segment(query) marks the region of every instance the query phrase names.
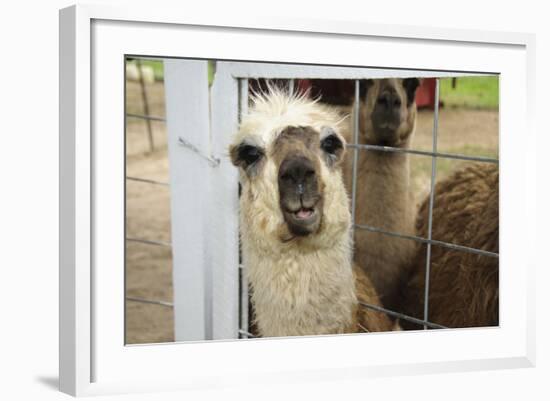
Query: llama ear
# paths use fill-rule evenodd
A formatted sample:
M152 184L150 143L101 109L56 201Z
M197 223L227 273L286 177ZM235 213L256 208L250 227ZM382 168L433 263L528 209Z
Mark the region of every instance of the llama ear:
M407 79L403 79L403 86L406 92L407 96L407 106L410 106L415 100L415 94L417 89L420 84L420 80L417 78L405 78Z

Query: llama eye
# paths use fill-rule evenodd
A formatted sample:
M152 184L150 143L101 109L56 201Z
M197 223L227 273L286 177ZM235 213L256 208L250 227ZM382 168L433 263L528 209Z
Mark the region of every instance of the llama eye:
M245 162L248 166L253 164L261 158L263 154L261 150L257 147L249 145L244 145L239 148L239 159Z
M321 144L321 148L326 152L330 154L335 154L337 150L343 147L342 143L339 138L335 135L330 135L322 140Z

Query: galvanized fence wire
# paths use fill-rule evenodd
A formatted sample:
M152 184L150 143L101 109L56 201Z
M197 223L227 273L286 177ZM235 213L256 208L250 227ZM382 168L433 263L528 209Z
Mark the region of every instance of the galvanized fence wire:
M147 129L149 148L150 152L154 151L154 141L153 128L150 121L166 122L166 117L154 116L150 114L149 101L147 90L147 86L144 81L142 69L142 61L147 60L153 60L160 61L156 59L137 57L131 57L135 60L138 72L138 80L140 88L140 92L144 114L129 113L125 111L125 118L140 119L145 121L147 125ZM157 180L140 177L136 177L126 176L126 180L160 185L169 186L169 183Z
M157 305L172 308L174 307L174 304L170 302L157 300L152 300L144 298L139 297L135 297L127 296L124 298L128 301Z
M440 79L436 78L433 127L432 134L432 151L425 151L385 146L358 144L359 128L359 113L360 107L359 80L355 80L355 94L353 108L353 142L346 146L353 150L352 181L352 195L351 204L352 224L355 230L365 230L389 236L412 240L426 244L425 288L424 293L424 303L423 320L375 305L360 302L360 306L385 313L393 317L411 322L422 326L426 329L431 328L438 329L447 328L439 324L429 321L429 292L432 244L459 251L497 258L500 254L484 250L432 239L432 224L435 190L437 159L441 158L499 164L499 160L495 158L438 152L437 147L439 116L439 95ZM428 215L428 238L423 238L415 235L411 235L390 231L364 224L357 224L355 219L357 175L358 150L400 153L406 153L416 155L428 156L432 158Z
M373 150L385 152L400 153L406 153L415 155L430 156L441 158L445 158L459 160L484 162L498 164L499 160L494 158L479 156L472 156L460 154L449 153L432 151L433 152L411 149L397 148L386 146L359 144L351 143L353 144L347 144L347 148L369 150Z
M426 274L424 296L424 311L422 319L411 316L376 305L360 302L360 306L391 316L397 319L405 320L427 328L438 329L446 328L445 326L429 321L429 285L432 245L435 245L459 251L472 253L484 256L498 258L500 254L480 249L432 239L432 223L436 176L437 158L442 158L458 160L498 164L499 160L494 158L442 152L437 151L438 126L439 122L439 79L436 77L436 83L434 109L434 117L432 135L432 151L398 148L386 146L359 144L360 96L360 80L355 80L355 93L353 107L353 142L346 145L353 151L352 174L351 203L352 227L356 230L365 230L389 236L411 240L426 244ZM376 151L383 152L404 153L432 157L432 162L430 180L428 238L394 232L365 224L356 224L356 211L358 206L356 200L357 193L358 163L359 151ZM243 338L255 338L249 331L248 318L248 290L247 283L241 282L241 314L239 336ZM248 99L248 80L243 78L239 80L240 90L240 113L246 110ZM295 87L295 80L289 80L288 89L292 93ZM365 327L359 327L364 332L369 332ZM241 274L241 280L245 280L245 276ZM246 318L242 315L246 311Z
M154 142L153 127L151 121L166 123L166 117L150 115L149 100L147 92L147 87L144 80L141 65L142 60L162 61L162 59L156 59L137 57L132 57L136 62L138 70L138 79L140 87L140 92L144 114L129 113L125 113L125 118L140 119L145 121L147 125L147 129L149 148L150 153L155 150ZM220 163L220 159L203 153L202 151L183 137L178 137L178 144L184 148L188 149L201 157L208 162L211 167L217 167ZM141 244L171 248L172 244L166 241L142 238L126 237L125 241ZM126 176L126 180L140 183L164 186L169 187L171 183L158 180L140 177ZM172 303L164 301L147 299L136 297L126 297L126 301L138 302L169 307L173 307Z
M131 113L125 113L126 118L145 120L146 123L149 147L150 152L155 151L153 127L151 121L166 123L166 117L150 115L149 100L147 90L142 71L142 61L147 60L162 61L162 59L135 57L131 57L136 61L136 65L138 70L138 79L143 110L143 114ZM220 163L220 159L213 156L205 154L193 144L184 138L179 136L178 143L180 146L189 150L195 153L208 162L211 167L217 167ZM124 239L128 242L171 248L172 244L166 241L141 238L127 237ZM173 307L173 303L157 300L153 300L137 297L131 297L127 296L125 299L132 302L137 302L168 307ZM140 177L126 176L126 180L140 183L164 186L169 187L170 183L152 179Z
M356 202L357 182L357 174L359 151L359 131L360 99L360 81L356 79L355 84L355 95L354 109L353 132L353 146L354 144L353 153L352 176L352 186L351 209L351 217L352 225L355 225Z
M352 150L352 174L351 205L352 227L357 230L367 230L385 235L413 240L429 245L428 253L431 253L431 245L434 244L457 250L475 253L487 256L498 257L498 254L482 250L435 240L431 239L431 227L429 238L425 238L384 230L377 227L356 223L358 160L360 151L402 152L432 157L431 189L430 194L431 199L429 212L430 216L430 228L433 209L433 200L435 177L435 165L437 157L494 163L498 163L497 159L482 157L437 152L437 132L439 101L439 79L437 79L436 88L437 94L434 109L434 129L432 138L433 146L431 152L385 146L359 144L360 108L360 80L355 80L352 127L353 131L353 141L346 146ZM247 282L242 263L239 267L240 281L239 338L255 338L249 331L248 311L249 298ZM426 306L423 320L405 314L376 305L360 302L360 306L400 319L409 321L427 328L440 329L446 327L429 321ZM245 78L239 78L239 119L248 109L248 100L249 80ZM291 93L295 92L296 84L294 79L288 81L287 90ZM429 290L426 284L425 295L425 305L427 305ZM428 256L427 267L427 276L429 276L429 267L430 261ZM367 328L359 326L360 331L368 332Z
M249 308L249 286L247 277L243 267L242 260L240 260L238 273L240 278L239 285L239 338L255 338L249 331L250 327L249 316L250 313ZM248 94L249 90L249 83L248 79L244 78L239 80L239 99L238 103L239 107L239 124L242 120L242 117L248 113L248 104L249 98ZM241 258L241 254L239 252L239 258ZM292 79L292 85L294 82Z
M157 116L146 115L142 114L128 113L126 113L126 117L131 118L147 120L151 121L166 122L166 118Z
M169 186L169 184L170 183L161 181L143 178L128 176L126 176L126 180L133 181L141 182L146 183L160 185L165 186Z
M428 219L428 241L432 241L433 204L434 204L437 157L432 156L431 174ZM429 300L430 268L432 242L428 242L426 252L425 284L424 305L424 320L428 322ZM439 79L437 79L435 89L435 97L433 126L432 137L432 141L433 153L437 152L437 146L439 114ZM428 326L425 324L423 329L427 330Z
M389 236L411 240L419 242L426 244L430 244L439 246L459 251L467 252L484 256L498 258L500 254L489 251L484 250L451 243L444 242L439 240L429 239L417 236L404 234L385 230L373 226L362 224L355 224L354 228L378 233Z
M152 152L155 150L153 136L153 129L151 121L166 122L166 118L164 117L150 115L149 107L149 103L146 86L142 72L142 60L149 60L144 58L140 58L132 57L136 62L138 73L138 78L144 114L125 113L125 118L141 119L145 121L147 125L147 130L149 147L149 151ZM128 242L138 243L147 245L171 248L172 244L166 241L131 237L124 238ZM173 303L160 300L155 300L139 297L126 296L124 300L138 303L156 305L173 308ZM170 186L168 182L139 177L126 176L126 181L133 181L151 185Z

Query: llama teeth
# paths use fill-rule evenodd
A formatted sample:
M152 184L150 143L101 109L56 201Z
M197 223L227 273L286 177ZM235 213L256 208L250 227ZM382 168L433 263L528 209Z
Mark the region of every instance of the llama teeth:
M300 209L296 214L296 216L300 219L306 219L312 216L313 212L312 210L306 209Z

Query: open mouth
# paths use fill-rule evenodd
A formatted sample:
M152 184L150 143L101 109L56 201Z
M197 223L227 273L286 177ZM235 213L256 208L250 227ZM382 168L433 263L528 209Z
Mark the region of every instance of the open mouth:
M283 209L286 222L292 234L299 236L306 236L316 231L319 225L320 217L318 206L316 205L312 207L301 207L297 210L292 210L285 208Z
M291 220L294 224L303 225L307 225L315 221L317 217L317 209L315 206L311 207L306 207L302 206L297 210L292 210L286 209L285 214L289 220Z
M295 219L300 221L301 220L305 221L314 216L315 210L314 208L303 208L303 207L298 210L299 211L293 212Z

